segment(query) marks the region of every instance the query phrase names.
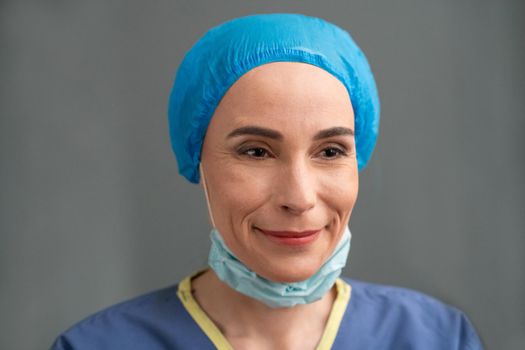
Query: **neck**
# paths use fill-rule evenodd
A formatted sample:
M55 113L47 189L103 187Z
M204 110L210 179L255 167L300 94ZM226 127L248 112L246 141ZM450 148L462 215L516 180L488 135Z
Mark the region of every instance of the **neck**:
M272 308L258 301L236 291L218 279L214 272L210 269L192 281L192 287L196 301L223 333L229 341L233 343L235 339L271 339L283 344L297 344L307 341L311 342L315 346L321 337L327 321L336 295L335 287L319 300L309 304L299 305L289 308Z

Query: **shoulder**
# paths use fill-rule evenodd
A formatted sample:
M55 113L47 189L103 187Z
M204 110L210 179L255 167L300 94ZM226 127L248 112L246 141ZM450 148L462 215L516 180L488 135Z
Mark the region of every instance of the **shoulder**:
M369 283L346 278L344 279L352 288L351 297L345 317L351 324L356 333L358 328L362 335L368 335L377 341L379 334L381 339L390 344L398 344L399 348L406 348L408 344L414 348L437 349L481 349L480 341L471 323L462 311L435 298L420 292L405 288ZM379 348L384 348L378 344Z
M177 297L177 284L166 288L154 291L104 309L88 317L74 325L59 336L51 348L52 350L69 349L156 349L159 343L170 343L169 335L174 333L172 327L177 327L177 324L187 323L186 314Z
M445 314L449 315L461 312L454 307L448 305L433 297L418 291L406 288L365 282L353 279L346 278L344 279L352 288L352 298L359 299L359 307L389 309L391 312L397 309L402 310L410 309L414 311L425 310L427 315L430 312L437 314Z

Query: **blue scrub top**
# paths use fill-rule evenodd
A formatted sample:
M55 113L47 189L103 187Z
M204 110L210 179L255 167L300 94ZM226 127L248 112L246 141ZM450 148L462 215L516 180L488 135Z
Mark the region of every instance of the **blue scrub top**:
M327 328L318 349L397 349L452 350L456 349L469 350L482 349L481 342L472 325L462 312L422 293L402 288L373 284L345 278L337 280L338 294L326 327L334 328L331 337ZM190 276L177 285L153 292L110 307L95 314L80 322L59 336L52 345L51 350L118 349L146 349L150 350L163 349L232 349L222 335L196 303L191 294Z

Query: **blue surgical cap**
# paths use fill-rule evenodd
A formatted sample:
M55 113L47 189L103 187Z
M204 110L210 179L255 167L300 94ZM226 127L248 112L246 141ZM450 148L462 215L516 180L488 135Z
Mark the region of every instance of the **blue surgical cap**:
M365 167L373 151L378 134L380 106L375 82L366 57L347 32L337 26L322 19L298 14L258 14L230 20L209 30L186 54L177 72L170 96L168 111L170 134L172 147L177 159L180 174L193 183L199 183L199 165L203 140L211 118L220 101L227 91L243 74L256 67L267 63L281 61L306 63L322 68L340 80L348 90L355 116L355 134L357 159L359 171Z

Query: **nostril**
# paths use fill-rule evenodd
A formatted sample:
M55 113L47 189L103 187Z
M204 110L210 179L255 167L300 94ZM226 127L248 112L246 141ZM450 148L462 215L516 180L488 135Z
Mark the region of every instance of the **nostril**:
M282 205L282 208L286 211L300 211L301 209L291 205Z
M289 205L281 205L281 208L286 212L293 214L299 214L309 210L312 207L305 207Z

